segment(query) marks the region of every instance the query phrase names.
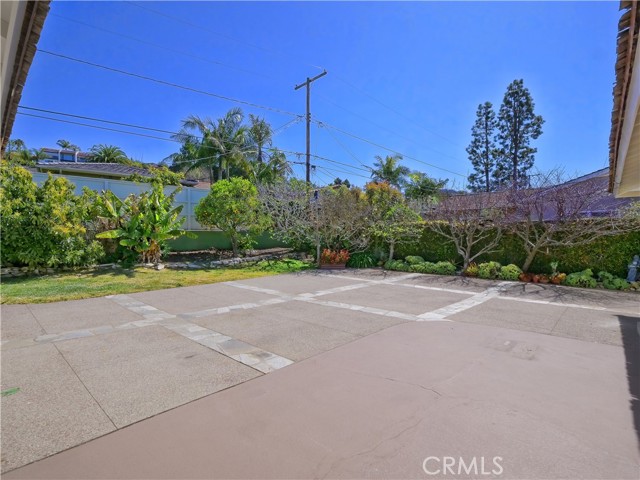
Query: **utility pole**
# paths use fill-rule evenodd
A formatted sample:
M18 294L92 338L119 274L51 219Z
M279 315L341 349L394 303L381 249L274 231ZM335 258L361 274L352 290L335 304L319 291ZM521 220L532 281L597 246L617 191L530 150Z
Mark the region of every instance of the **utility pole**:
M298 90L304 86L306 86L306 182L310 184L310 127L311 123L310 102L310 87L311 83L327 74L326 69L322 73L312 78L307 77L306 81L299 85L295 86L294 90Z

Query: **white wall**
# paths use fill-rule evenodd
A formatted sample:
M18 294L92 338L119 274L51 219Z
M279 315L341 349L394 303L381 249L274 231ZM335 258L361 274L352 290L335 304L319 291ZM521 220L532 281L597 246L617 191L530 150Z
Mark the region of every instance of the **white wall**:
M138 194L151 188L150 184L132 182L120 180L54 174L53 177L62 177L66 178L76 186L76 194L81 194L84 186L96 191L110 190L117 196L123 199L131 194ZM176 196L175 205L183 205L182 216L186 218L183 228L189 231L210 230L200 225L195 219L194 209L201 199L205 197L210 191L206 189L199 189L187 187L183 187L181 192ZM48 173L32 173L33 179L38 185L42 185L48 177ZM177 188L173 186L169 186L165 188L165 194L169 194Z

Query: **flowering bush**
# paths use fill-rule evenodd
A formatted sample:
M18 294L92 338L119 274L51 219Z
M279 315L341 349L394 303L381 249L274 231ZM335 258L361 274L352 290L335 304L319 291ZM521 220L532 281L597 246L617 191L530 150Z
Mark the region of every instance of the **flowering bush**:
M345 264L349 260L350 256L349 252L343 249L338 251L336 251L329 249L323 249L321 256L321 264Z

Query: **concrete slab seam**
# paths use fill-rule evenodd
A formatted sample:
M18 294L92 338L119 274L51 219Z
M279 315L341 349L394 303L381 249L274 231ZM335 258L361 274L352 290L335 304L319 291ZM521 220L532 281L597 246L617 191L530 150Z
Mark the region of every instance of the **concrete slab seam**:
M446 306L436 310L424 313L418 316L419 321L427 321L442 320L449 316L456 314L474 307L496 297L509 286L512 282L501 282L499 284L489 288L466 299Z
M198 325L184 321L175 315L169 314L144 303L133 299L125 295L119 295L110 297L126 308L152 312L157 319L152 323L161 326L177 334L263 373L268 373L293 363L295 363L291 360L249 344ZM238 309L255 308L261 305L254 303L247 303L224 308L230 309ZM144 321L130 322L136 324Z

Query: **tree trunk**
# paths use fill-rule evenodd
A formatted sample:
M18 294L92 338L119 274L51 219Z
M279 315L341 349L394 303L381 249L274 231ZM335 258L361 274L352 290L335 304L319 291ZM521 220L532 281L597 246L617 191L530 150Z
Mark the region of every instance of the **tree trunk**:
M316 256L318 266L320 265L321 253L321 246L319 241L317 241L316 246L316 252L317 258Z
M470 252L465 252L462 254L463 258L463 266L462 271L464 272L468 267L470 263Z
M237 240L233 235L230 240L231 240L232 249L233 253L233 258L238 257L238 242Z
M390 242L389 259L389 261L393 261L394 251L395 242L391 241L393 242Z
M536 247L529 251L525 261L522 267L523 272L528 272L528 270L532 263L539 249Z

